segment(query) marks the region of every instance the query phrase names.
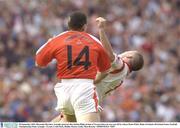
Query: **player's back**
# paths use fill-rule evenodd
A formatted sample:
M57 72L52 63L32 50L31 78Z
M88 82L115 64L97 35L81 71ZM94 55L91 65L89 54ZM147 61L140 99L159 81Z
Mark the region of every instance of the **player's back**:
M57 74L58 78L62 79L79 78L85 78L94 79L97 72L97 70L102 71L103 71L107 70L110 66L110 62L107 58L107 54L103 49L99 42L95 39L91 35L84 32L72 31L67 31L55 37L49 41L48 46L49 52L49 56L51 53L51 59L54 58L57 60ZM37 57L38 59L38 53L37 55L36 59ZM39 57L41 53L40 52Z

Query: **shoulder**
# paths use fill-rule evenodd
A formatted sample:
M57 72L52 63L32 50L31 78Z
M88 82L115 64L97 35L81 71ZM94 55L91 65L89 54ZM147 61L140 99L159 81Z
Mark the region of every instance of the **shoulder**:
M61 42L65 40L65 38L71 33L68 31L64 31L66 32L63 32L59 34L54 36L47 41L48 42L52 45L51 46L55 45L56 47L57 43L57 42ZM58 43L58 45L61 45L63 43Z
M48 49L52 49L55 45L56 47L56 42L62 39L61 37L62 37L68 33L70 31L66 31L64 32L63 32L58 35L52 37L48 39L48 41L41 46L37 51L36 54L37 54L41 51L43 50L41 49L46 49L44 50Z
M65 31L61 33L53 37L56 37L54 38L60 37L69 33L71 33L69 31Z
M66 32L63 32L59 34L52 37L51 39L54 40L62 38L70 33L69 31L64 31Z
M92 39L98 44L102 45L101 41L96 37L88 33L87 33L90 38Z

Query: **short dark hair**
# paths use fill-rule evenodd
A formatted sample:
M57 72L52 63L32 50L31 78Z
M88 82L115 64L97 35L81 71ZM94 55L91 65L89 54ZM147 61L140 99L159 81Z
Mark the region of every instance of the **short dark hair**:
M68 25L69 29L76 30L82 30L83 27L86 23L87 25L87 17L84 13L77 11L78 12L74 12L69 16Z
M140 70L143 66L144 65L144 61L143 57L139 52L135 52L132 62L132 71L136 71Z

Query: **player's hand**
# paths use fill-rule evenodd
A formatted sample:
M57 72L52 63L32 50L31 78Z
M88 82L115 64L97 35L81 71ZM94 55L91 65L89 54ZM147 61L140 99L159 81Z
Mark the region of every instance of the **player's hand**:
M102 18L103 17L98 17L96 20L97 24L100 29L104 29L106 26L106 19Z

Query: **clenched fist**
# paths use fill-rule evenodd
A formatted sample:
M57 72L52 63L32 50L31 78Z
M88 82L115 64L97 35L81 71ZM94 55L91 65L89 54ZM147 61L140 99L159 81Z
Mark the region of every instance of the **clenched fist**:
M106 21L107 23L106 19L102 18L103 17L98 17L96 20L98 27L101 29L106 27Z

